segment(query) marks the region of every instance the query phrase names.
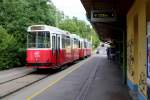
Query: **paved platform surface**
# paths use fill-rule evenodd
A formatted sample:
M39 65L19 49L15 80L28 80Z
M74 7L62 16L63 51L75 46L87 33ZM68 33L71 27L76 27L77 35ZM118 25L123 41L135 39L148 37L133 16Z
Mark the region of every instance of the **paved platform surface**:
M130 98L127 87L123 84L122 79L121 70L113 63L108 61L106 56L101 54L97 55L94 55L85 60L83 60L78 63L73 65L68 68L61 71L53 74L46 78L19 91L12 94L7 97L2 99L3 100L130 100Z
M81 67L71 73L58 82L52 86L48 88L41 93L37 95L35 95L31 98L28 100L32 99L33 100L130 100L129 93L128 95L128 90L126 86L122 84L122 79L121 70L114 64L108 61L106 56L102 55L95 55L91 57L81 66Z

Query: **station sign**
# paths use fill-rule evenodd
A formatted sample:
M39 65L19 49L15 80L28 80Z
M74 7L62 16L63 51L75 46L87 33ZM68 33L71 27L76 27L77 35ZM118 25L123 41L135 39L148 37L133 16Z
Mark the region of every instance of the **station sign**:
M116 21L116 15L114 11L112 10L92 10L91 13L91 22L112 22Z

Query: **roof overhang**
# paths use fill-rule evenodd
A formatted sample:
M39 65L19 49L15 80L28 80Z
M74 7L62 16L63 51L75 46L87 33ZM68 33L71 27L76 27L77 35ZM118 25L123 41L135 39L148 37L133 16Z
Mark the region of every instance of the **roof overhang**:
M122 36L122 33L126 31L126 17L127 13L132 5L134 1L135 0L81 0L82 3L86 11L87 18L90 22L98 34L100 38L101 37L102 40L106 40L110 38L113 39L121 39L120 36L121 34ZM101 18L101 15L104 16L103 18L105 19L105 15L107 17L106 20L105 20L92 21L93 16L92 15L94 14L93 11L106 11L106 14L105 12L99 13L99 15L97 14L96 16L100 16ZM110 12L108 15L107 11L112 11L112 14L115 15L116 19L114 20L107 19L110 14L111 16Z

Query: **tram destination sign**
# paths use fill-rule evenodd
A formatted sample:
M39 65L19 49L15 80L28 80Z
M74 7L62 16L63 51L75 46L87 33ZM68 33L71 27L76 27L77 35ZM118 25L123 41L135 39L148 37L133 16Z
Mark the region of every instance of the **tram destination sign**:
M32 25L31 30L44 30L44 27L42 26L33 26Z
M91 21L94 22L112 22L116 21L116 16L113 10L95 10L91 11Z

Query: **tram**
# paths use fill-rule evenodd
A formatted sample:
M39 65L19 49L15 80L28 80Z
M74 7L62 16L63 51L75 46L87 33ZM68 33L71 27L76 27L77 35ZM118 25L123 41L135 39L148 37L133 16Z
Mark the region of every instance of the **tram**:
M58 28L46 25L31 25L33 26L29 26L27 30L28 34L27 35L27 50L26 52L27 56L26 58L27 66L32 68L41 69L50 68L54 69L59 68L63 65L66 64L73 62L77 60L85 58L86 56L90 56L92 51L91 44L90 42L82 38L75 34L71 34L70 32L62 30Z

